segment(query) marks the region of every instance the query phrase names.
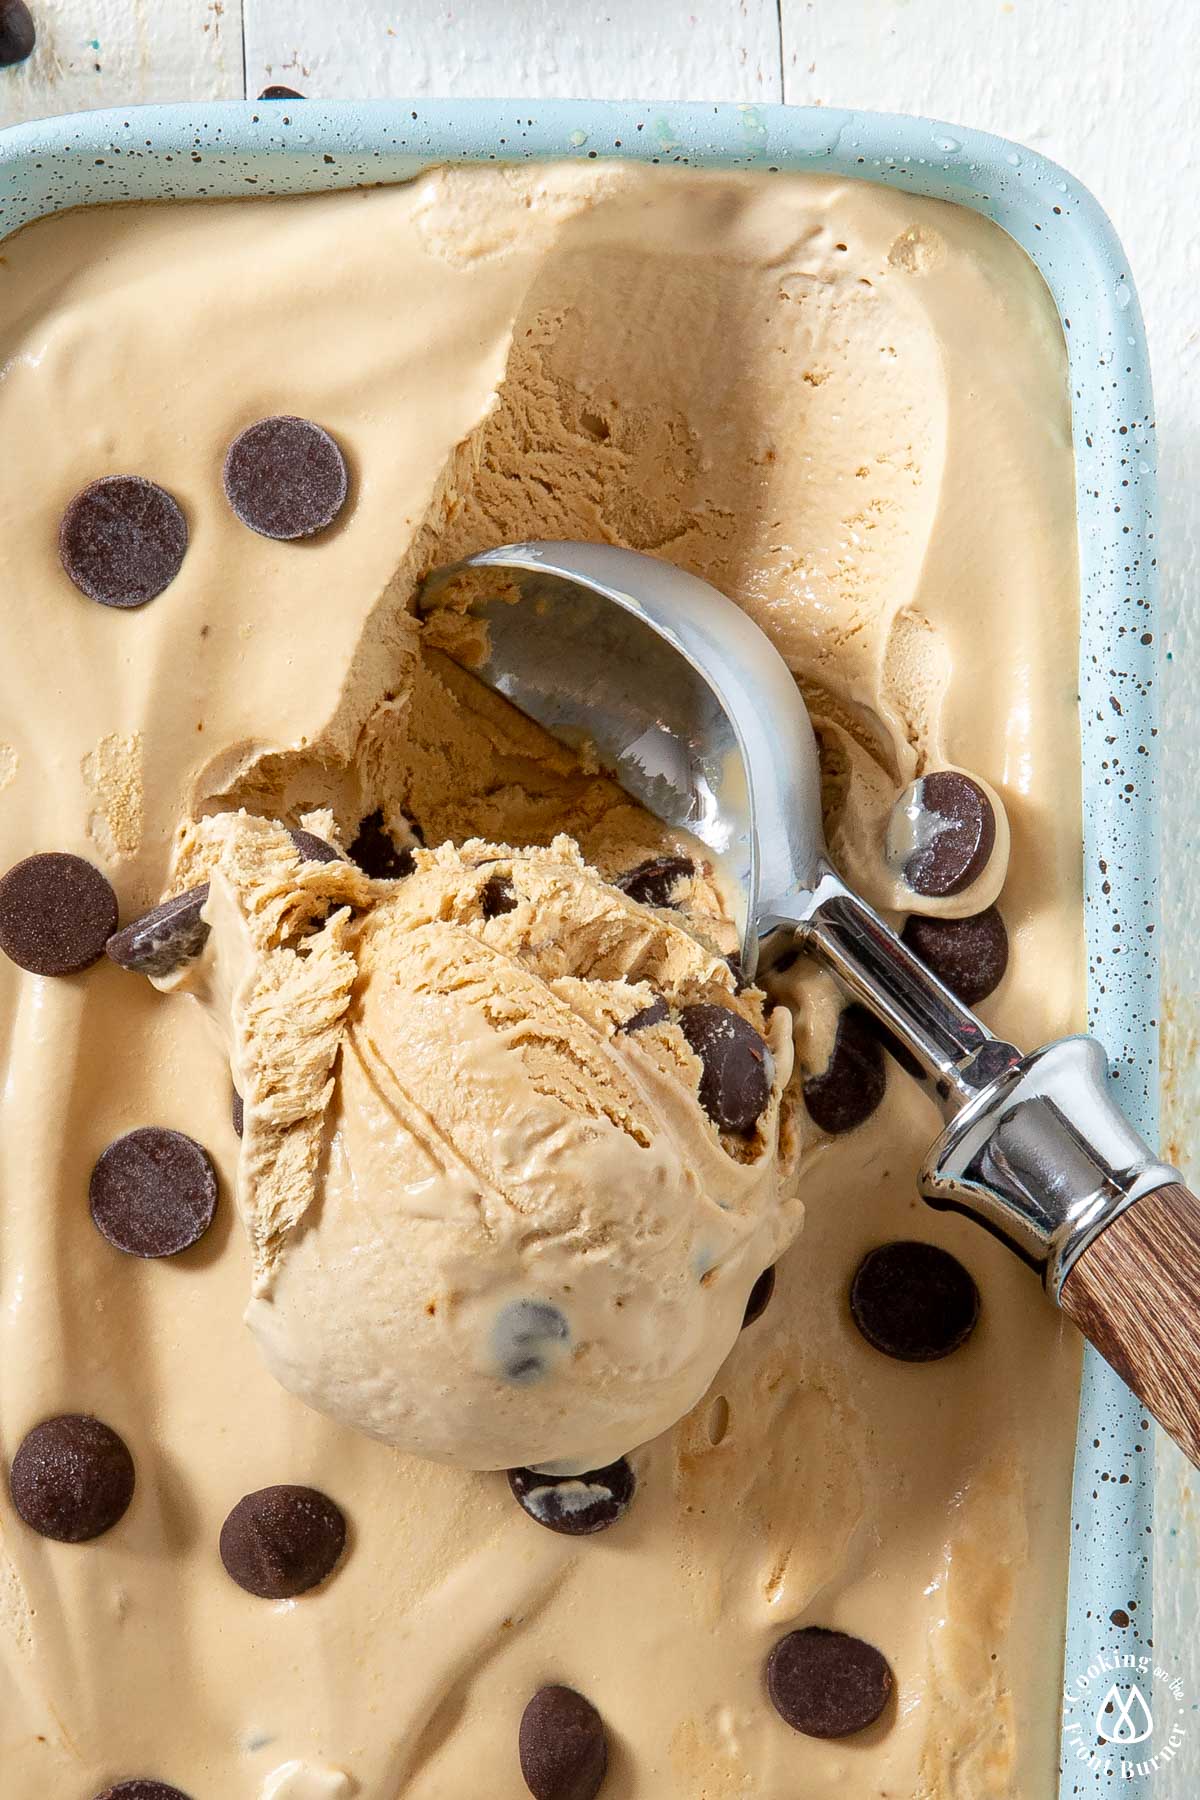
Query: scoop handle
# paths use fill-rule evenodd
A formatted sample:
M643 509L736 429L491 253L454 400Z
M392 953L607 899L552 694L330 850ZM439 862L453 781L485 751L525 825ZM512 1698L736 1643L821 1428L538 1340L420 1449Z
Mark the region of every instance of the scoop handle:
M1200 1467L1200 1200L1185 1186L1175 1181L1154 1190L1123 1210L1077 1258L1060 1291L1060 1306L1156 1418L1193 1463Z

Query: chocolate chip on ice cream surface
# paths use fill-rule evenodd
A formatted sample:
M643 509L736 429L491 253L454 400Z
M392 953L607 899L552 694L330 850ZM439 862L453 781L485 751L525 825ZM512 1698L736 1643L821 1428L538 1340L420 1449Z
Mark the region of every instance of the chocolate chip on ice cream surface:
M412 873L415 863L413 852L408 846L397 846L384 824L383 809L378 809L360 821L357 833L349 848L349 857L372 879L389 880L400 879Z
M754 1284L748 1298L742 1323L742 1330L754 1323L763 1315L773 1296L776 1284L776 1271L773 1265L762 1272Z
M917 1362L941 1359L959 1348L973 1332L981 1303L974 1279L956 1258L938 1246L919 1241L897 1241L874 1248L861 1260L848 1293L851 1313L858 1330L875 1349L898 1360Z
M616 1524L625 1513L636 1491L636 1477L628 1460L623 1458L603 1468L573 1476L553 1476L526 1467L508 1471L509 1486L524 1511L539 1524L562 1535L579 1536L591 1535Z
M491 1347L502 1379L515 1386L528 1386L544 1379L569 1348L571 1337L570 1326L563 1312L556 1306L543 1300L522 1299L505 1306L498 1316L492 1334Z
M201 1145L179 1131L152 1126L131 1131L107 1146L94 1166L89 1185L89 1208L96 1227L115 1248L137 1257L152 1258L176 1255L196 1243L212 1223L217 1201L217 1183L212 1161Z
M67 1543L87 1542L110 1530L123 1516L134 1494L135 1476L133 1460L125 1443L109 1426L88 1414L64 1414L44 1420L28 1433L17 1450L10 1472L10 1489L15 1508L28 1525L44 1537Z
M894 1686L892 1670L880 1651L857 1637L820 1627L809 1627L789 1633L775 1644L767 1659L767 1682L770 1699L782 1718L796 1731L819 1738L837 1738L858 1732L874 1722L884 1710Z
M978 782L959 770L938 770L920 778L902 793L893 811L887 842L888 860L913 892L929 898L947 898L963 892L984 873L996 844L996 818L992 803Z
M664 1022L670 1018L670 1007L664 998L658 997L630 1017L621 1028L626 1033L634 1033Z
M348 473L344 455L333 437L315 422L290 415L264 419L247 428L230 446L224 465L224 491L237 518L261 536L288 541L309 537L327 528L342 510L348 494Z
M617 879L616 886L630 898L649 907L663 908L671 906L673 892L681 880L691 877L695 872L695 864L690 858L678 855L665 855L648 859Z
M277 100L294 99L299 100L306 97L291 87L281 84L270 84L258 96L259 100Z
M119 1781L96 1796L94 1800L190 1800L190 1797L174 1786L156 1779L139 1777Z
M720 1130L736 1135L749 1136L769 1103L773 1079L772 1055L764 1039L741 1015L714 1003L698 1003L680 1009L678 1023L702 1067L699 1095L702 1106Z
M114 890L101 872L84 859L69 853L49 852L29 856L9 869L0 880L0 949L23 969L38 975L58 976L80 972L98 960L117 924L118 910Z
M299 828L288 828L290 837L295 848L303 860L320 863L329 863L343 860L342 854L324 839L309 831Z
M203 883L164 901L110 937L105 946L108 957L125 969L151 977L164 977L200 954L208 940L210 927L201 915L210 893L209 883Z
M1009 938L1003 919L995 905L967 918L935 918L914 914L908 919L901 934L904 943L966 1006L975 1007L999 986L1009 963Z
M0 0L0 67L11 67L25 61L32 53L36 45L36 30L34 20L25 0Z
M276 1485L247 1494L229 1513L220 1532L220 1557L229 1576L247 1592L266 1599L294 1598L314 1587L329 1575L343 1554L346 1538L346 1521L339 1507L322 1492L306 1486Z
M511 882L502 876L493 875L485 883L480 891L480 902L484 917L490 919L506 914L516 909L518 902Z
M527 1704L519 1727L519 1756L522 1776L534 1800L595 1800L603 1784L608 1760L606 1732L598 1710L582 1695L567 1686L551 1685L541 1688Z
M887 1085L883 1050L873 1021L863 1008L853 1004L842 1011L838 1023L833 1050L825 1070L803 1082L803 1097L810 1116L821 1129L832 1135L841 1135L866 1121L880 1105Z
M76 587L87 597L103 605L125 609L139 607L162 593L178 575L188 547L188 527L181 509L171 494L140 476L114 475L96 480L73 497L64 513L58 530L61 565Z

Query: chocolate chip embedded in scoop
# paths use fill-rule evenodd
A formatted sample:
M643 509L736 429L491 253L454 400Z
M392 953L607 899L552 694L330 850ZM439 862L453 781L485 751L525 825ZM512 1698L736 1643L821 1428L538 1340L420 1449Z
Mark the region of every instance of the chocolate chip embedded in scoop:
M566 1686L552 1685L541 1688L526 1705L519 1728L519 1756L522 1775L534 1800L595 1800L605 1778L608 1756L605 1726L596 1708L582 1695Z
M77 973L98 960L117 924L118 910L114 890L101 872L84 859L69 853L49 852L26 857L0 878L0 948L12 961L33 974L55 976Z
M886 1070L882 1047L869 1014L855 1004L844 1009L839 1019L833 1050L825 1071L806 1080L802 1090L806 1107L813 1121L828 1134L839 1135L861 1125L880 1106L886 1087Z
M702 1066L699 1094L701 1105L721 1131L748 1137L770 1101L774 1067L769 1048L758 1032L740 1015L721 1005L701 1003L682 1008L677 1021Z
M177 576L188 547L188 526L178 503L163 489L139 476L115 475L96 480L72 498L64 513L59 528L59 558L67 575L85 596L103 605L119 608L139 607L162 593Z
M278 1485L251 1492L236 1504L225 1520L219 1539L220 1557L229 1576L247 1592L268 1599L292 1598L312 1588L328 1576L342 1556L346 1538L346 1523L340 1508L322 1492L306 1486Z
M243 1137L244 1127L244 1101L242 1095L235 1089L231 1089L231 1118L234 1131L239 1138Z
M490 919L512 912L517 907L518 901L511 882L503 877L494 874L485 883L480 891L480 904L485 919Z
M601 1469L570 1477L558 1477L523 1468L509 1470L508 1477L511 1491L527 1514L540 1525L564 1535L577 1536L591 1535L615 1525L626 1511L636 1490L636 1477L627 1459L622 1458Z
M122 1439L110 1427L88 1414L65 1414L45 1420L29 1432L16 1452L10 1471L10 1489L15 1508L29 1526L43 1536L64 1543L88 1542L111 1529L123 1516L133 1496L135 1481L134 1461Z
M910 916L902 932L902 940L965 1005L975 1007L998 987L1006 971L1009 955L1009 939L1003 919L994 905L982 912L963 919Z
M875 1248L863 1258L852 1281L849 1296L850 1312L859 1331L874 1348L895 1359L912 1362L935 1361L950 1354L968 1340L978 1320L980 1301L978 1289L969 1272L955 1257L938 1246L920 1241L896 1241Z
M620 1029L626 1033L633 1033L662 1023L670 1018L670 1007L661 996L656 998L629 1018Z
M36 31L33 18L24 0L0 0L0 67L14 66L29 58L36 44Z
M914 783L897 804L903 815L907 839L916 842L903 864L903 879L914 892L929 897L945 897L961 893L984 872L995 846L996 824L994 809L982 787L969 776L953 769L933 772Z
M227 452L223 477L226 496L236 516L254 532L278 540L298 540L326 529L343 509L348 491L348 472L342 451L330 434L314 422L289 415L263 419L240 434Z
M303 860L320 863L329 863L343 860L342 854L324 839L311 832L298 828L288 828L292 843Z
M190 1800L189 1796L170 1784L155 1779L136 1777L120 1781L96 1796L96 1800Z
M765 1311L773 1296L776 1283L776 1275L775 1266L770 1266L760 1275L754 1284L749 1295L742 1323L743 1330L758 1320Z
M349 846L349 857L372 879L389 880L400 879L412 873L416 863L413 852L409 847L398 847L385 827L382 809L378 809L360 822L356 836Z
M178 1254L198 1241L212 1223L217 1200L217 1180L211 1160L201 1145L179 1131L153 1126L135 1130L110 1143L94 1165L89 1184L89 1212L98 1230L117 1250L146 1259Z
M301 99L306 98L301 93L287 86L279 84L273 84L268 86L258 95L258 100L268 100Z
M166 900L110 937L104 947L109 958L123 968L149 976L164 977L200 954L208 938L210 927L201 915L209 896L209 883L204 883Z
M679 881L694 875L696 867L691 859L680 855L664 855L646 860L618 879L615 885L630 898L641 904L658 908L670 907L673 903L672 895Z
M809 1627L789 1633L775 1644L767 1659L767 1684L771 1701L786 1723L799 1732L818 1738L838 1738L864 1729L881 1715L895 1685L892 1671L885 1657L873 1646L851 1635L819 1627Z

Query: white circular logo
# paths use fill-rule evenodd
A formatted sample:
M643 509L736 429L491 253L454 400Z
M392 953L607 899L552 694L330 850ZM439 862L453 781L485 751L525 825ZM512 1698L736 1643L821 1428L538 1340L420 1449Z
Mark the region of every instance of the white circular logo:
M1185 1693L1180 1678L1148 1656L1113 1647L1099 1650L1081 1673L1067 1679L1063 1693L1063 1756L1109 1776L1123 1781L1146 1776L1166 1766L1177 1756L1187 1734Z

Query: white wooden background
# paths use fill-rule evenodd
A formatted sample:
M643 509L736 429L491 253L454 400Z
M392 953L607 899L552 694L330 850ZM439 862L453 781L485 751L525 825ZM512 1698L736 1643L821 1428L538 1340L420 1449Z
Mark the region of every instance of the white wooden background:
M1200 3L1179 0L337 0L31 0L41 35L33 59L19 70L0 70L0 125L81 108L123 103L255 96L267 83L283 83L317 98L407 95L730 99L852 106L920 113L999 131L1053 156L1085 181L1108 209L1127 247L1146 313L1155 369L1162 468L1164 754L1168 857L1164 888L1164 1119L1172 1156L1200 1180L1200 1144L1189 1153L1200 1087L1195 1065L1200 1025L1200 708L1191 684L1200 667L1200 629L1191 600L1200 566L1200 306ZM1155 1639L1158 1654L1180 1667L1197 1714L1190 1746L1163 1781L1162 1800L1193 1800L1200 1788L1200 1481L1169 1446L1161 1448Z

